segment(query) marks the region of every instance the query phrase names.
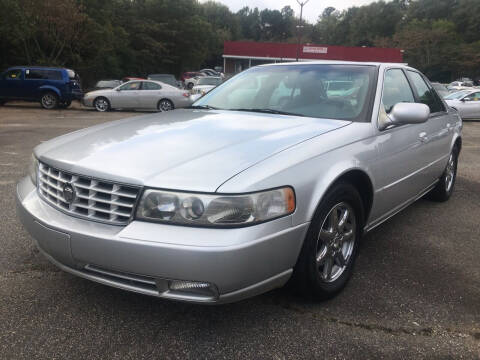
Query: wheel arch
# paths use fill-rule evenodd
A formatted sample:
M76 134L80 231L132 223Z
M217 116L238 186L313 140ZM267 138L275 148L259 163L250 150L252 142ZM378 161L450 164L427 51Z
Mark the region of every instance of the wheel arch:
M364 208L364 224L366 224L369 218L372 209L374 196L374 188L373 183L369 174L364 170L360 168L351 168L345 170L335 178L330 183L321 196L318 200L316 205L315 212L311 215L313 216L316 212L325 196L330 190L333 186L341 182L346 182L350 184L356 188L362 200Z
M62 99L60 90L53 86L47 85L39 87L39 98L41 98L44 94L48 92L52 92L56 94L56 96L60 99Z

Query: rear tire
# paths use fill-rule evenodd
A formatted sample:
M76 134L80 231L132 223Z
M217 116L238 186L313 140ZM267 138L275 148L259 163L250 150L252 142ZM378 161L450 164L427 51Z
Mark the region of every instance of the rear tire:
M452 194L455 186L458 163L459 149L455 146L450 154L448 162L446 167L443 173L434 189L426 195L427 199L438 202L443 202L448 201Z
M303 295L316 300L323 300L331 298L343 289L351 276L363 232L364 220L364 207L360 196L355 187L348 183L339 182L330 189L318 207L311 223L292 277L291 285Z
M93 104L96 110L100 112L106 112L110 110L112 108L108 99L104 97L99 97L94 100Z
M159 101L157 107L158 111L164 112L174 110L174 105L171 100L165 99L163 99Z
M42 94L40 101L41 105L44 109L51 110L57 108L59 101L58 97L55 93L51 92L46 92Z
M189 91L190 90L193 88L194 84L192 83L188 83L186 87Z

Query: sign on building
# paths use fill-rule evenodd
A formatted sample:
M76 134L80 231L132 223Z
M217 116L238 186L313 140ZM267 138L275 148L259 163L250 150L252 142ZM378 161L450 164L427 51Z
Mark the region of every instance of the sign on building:
M305 46L303 47L303 51L304 53L323 54L327 54L328 52L328 48L326 47L308 46Z

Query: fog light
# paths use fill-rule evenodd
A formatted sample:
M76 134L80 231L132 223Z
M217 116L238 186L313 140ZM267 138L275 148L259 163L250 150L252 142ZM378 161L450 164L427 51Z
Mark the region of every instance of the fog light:
M188 281L178 280L170 280L168 286L168 287L171 292L185 294L183 295L199 296L211 298L215 298L219 295L215 285L205 282Z

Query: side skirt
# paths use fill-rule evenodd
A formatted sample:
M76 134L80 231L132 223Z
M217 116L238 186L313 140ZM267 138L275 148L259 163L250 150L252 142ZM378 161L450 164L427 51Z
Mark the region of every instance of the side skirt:
M405 202L395 209L388 215L385 218L378 220L373 221L368 224L364 229L364 234L365 234L379 226L412 204L421 198L429 192L435 187L439 180L438 178L432 185L431 185L417 195L410 199Z

